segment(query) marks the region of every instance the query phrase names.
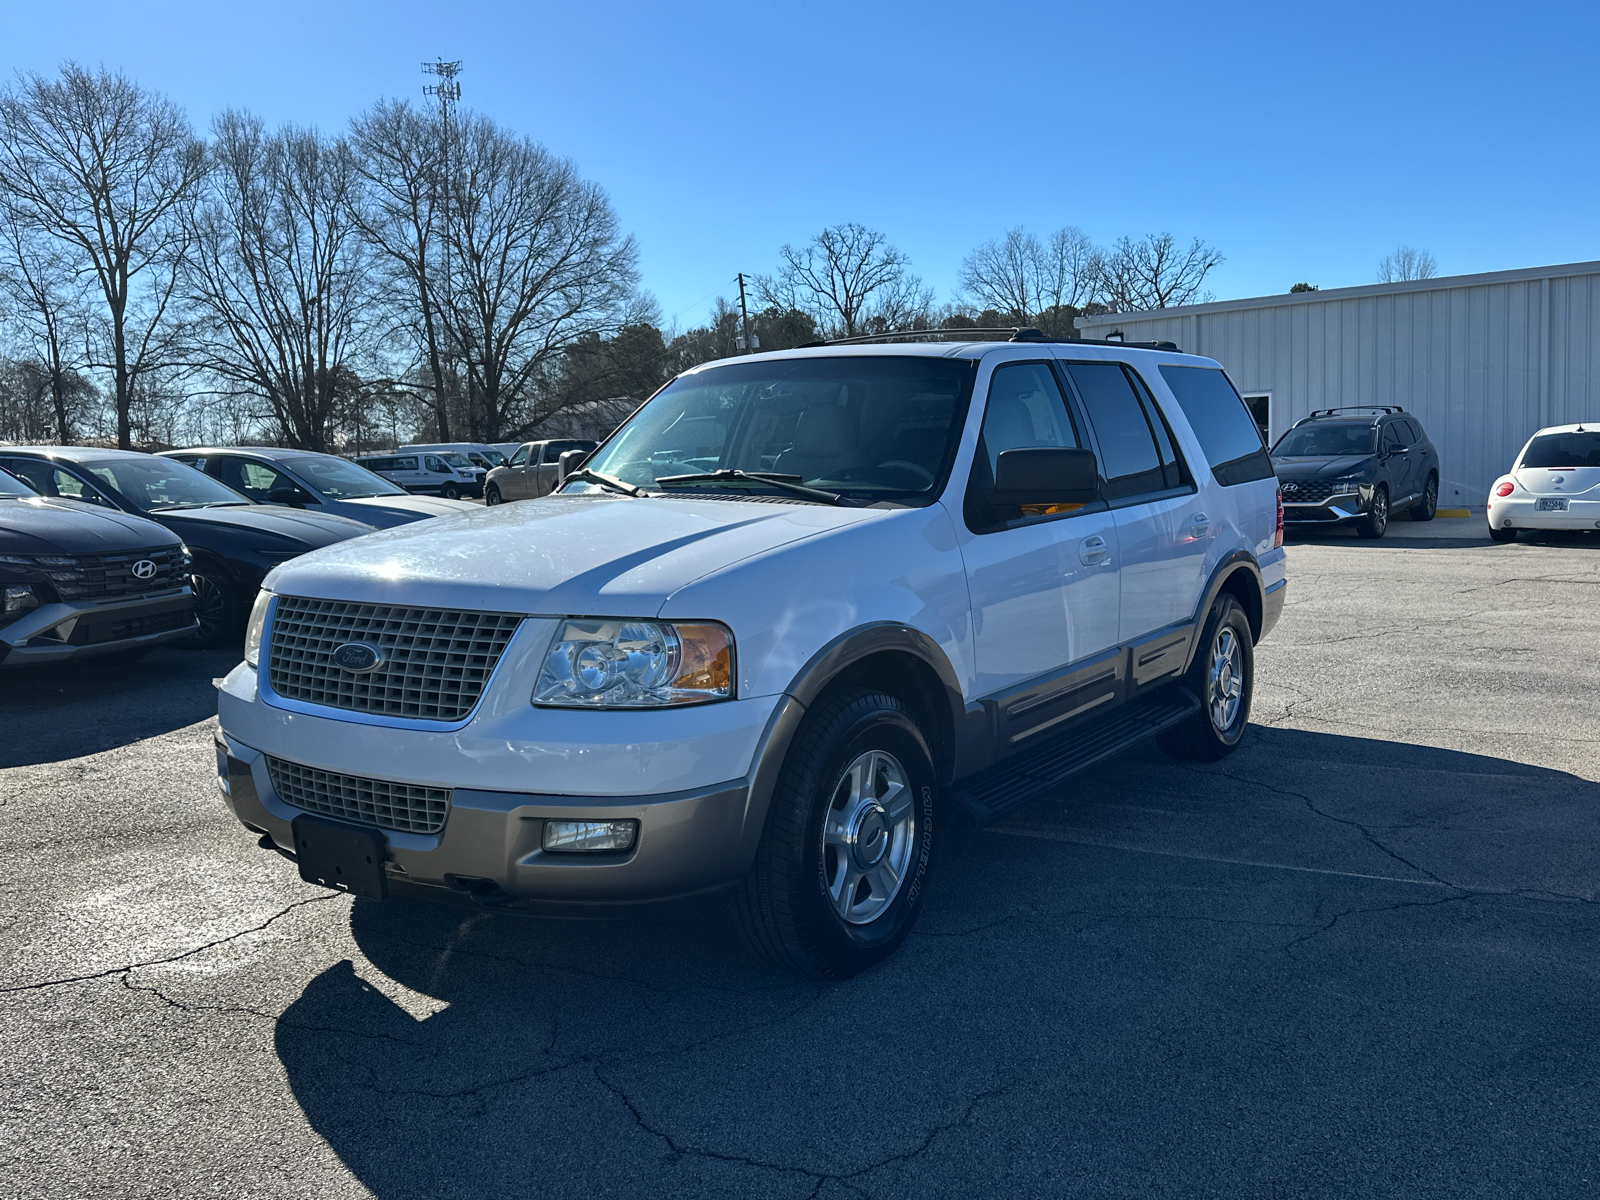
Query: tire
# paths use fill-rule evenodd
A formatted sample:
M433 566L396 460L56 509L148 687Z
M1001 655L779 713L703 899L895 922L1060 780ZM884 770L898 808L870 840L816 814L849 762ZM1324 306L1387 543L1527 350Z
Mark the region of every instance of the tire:
M497 486L491 485L485 489L485 502L487 506L494 506L503 503L501 494Z
M1425 522L1434 519L1437 509L1439 483L1437 476L1430 473L1424 491L1422 501L1408 509L1408 515L1413 522Z
M1490 539L1499 543L1507 543L1515 541L1521 531L1515 528L1496 528L1491 526L1488 531Z
M881 693L851 688L822 699L805 718L782 766L752 870L733 897L736 917L747 942L758 954L786 970L821 979L845 979L888 957L910 933L924 897L931 858L936 777L927 740L901 701Z
M203 648L220 648L238 640L242 633L244 611L235 584L214 570L198 570L191 575L191 583L195 599L195 614L200 628L183 644Z
M1367 516L1357 523L1356 528L1359 536L1366 539L1381 539L1387 530L1389 514L1389 501L1388 492L1385 486L1379 485L1374 491L1372 502Z
M446 499L455 500L460 498L460 491L454 483L444 484L441 490L441 496Z
M1199 712L1156 738L1161 749L1176 760L1204 762L1217 761L1234 752L1246 734L1253 691L1253 640L1248 618L1235 596L1225 593L1212 605L1194 661L1181 682L1203 701Z

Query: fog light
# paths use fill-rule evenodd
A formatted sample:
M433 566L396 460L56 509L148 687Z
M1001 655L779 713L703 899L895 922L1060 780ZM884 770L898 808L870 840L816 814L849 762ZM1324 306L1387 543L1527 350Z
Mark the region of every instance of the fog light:
M577 820L548 820L544 826L542 844L546 851L568 853L622 852L632 848L636 839L638 822L634 820L613 820L599 821Z
M23 585L3 588L3 606L0 610L4 615L13 616L40 606L38 599L30 586Z

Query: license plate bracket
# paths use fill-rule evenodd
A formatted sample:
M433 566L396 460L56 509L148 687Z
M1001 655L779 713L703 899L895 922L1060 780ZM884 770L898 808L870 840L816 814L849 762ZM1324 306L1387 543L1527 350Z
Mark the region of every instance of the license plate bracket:
M301 814L291 824L300 876L302 880L368 899L383 899L387 893L384 866L386 841L379 831L359 828Z
M1567 498L1553 498L1547 497L1536 499L1536 511L1567 511L1569 507L1569 502Z

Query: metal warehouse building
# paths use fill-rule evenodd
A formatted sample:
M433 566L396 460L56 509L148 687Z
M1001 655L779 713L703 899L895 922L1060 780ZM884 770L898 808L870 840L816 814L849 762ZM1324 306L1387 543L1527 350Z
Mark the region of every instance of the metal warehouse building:
M1492 480L1507 470L1524 441L1540 426L1600 419L1600 261L1256 298L1077 319L1083 337L1137 341L1166 340L1222 363L1273 440L1312 409L1354 405L1399 405L1419 417L1441 455L1440 504L1483 505Z

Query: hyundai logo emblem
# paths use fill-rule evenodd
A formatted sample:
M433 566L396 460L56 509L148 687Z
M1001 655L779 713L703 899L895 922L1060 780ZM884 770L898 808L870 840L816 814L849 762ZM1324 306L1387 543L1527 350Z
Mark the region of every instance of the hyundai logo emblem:
M331 656L335 665L348 672L360 674L374 671L385 662L385 657L378 648L368 644L356 642L343 643L334 649Z
M141 580L148 580L154 577L158 570L157 564L151 560L146 559L135 562L130 568L132 575Z
M1283 489L1286 492L1296 492L1300 489L1297 483L1290 482L1284 484Z

